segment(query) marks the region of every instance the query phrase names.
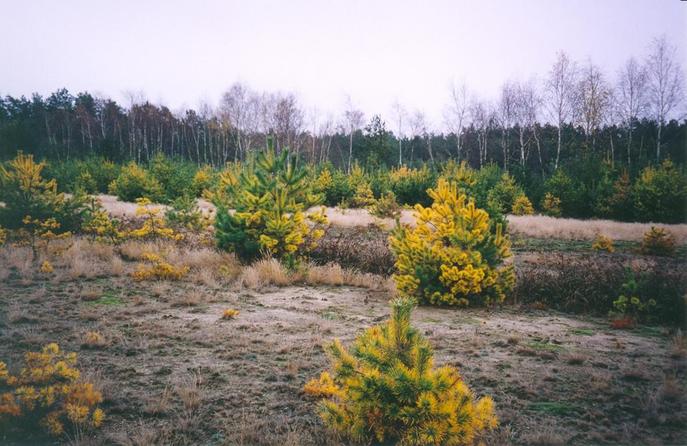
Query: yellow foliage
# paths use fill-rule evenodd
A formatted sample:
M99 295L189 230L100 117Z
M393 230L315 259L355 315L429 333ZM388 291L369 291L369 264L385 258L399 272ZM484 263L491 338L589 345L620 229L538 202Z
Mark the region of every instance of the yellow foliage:
M65 431L65 424L69 423L75 429L82 430L89 427L99 427L104 419L104 413L98 406L103 400L100 392L96 390L93 384L80 379L80 373L76 366L77 357L75 353L63 353L57 344L47 344L40 352L26 352L24 359L25 363L17 377L9 374L5 363L0 362L0 421L5 417L19 417L24 416L28 418L39 417L41 425L54 435L62 435Z
M111 218L107 212L101 206L100 201L94 199L91 203L91 208L88 217L81 228L85 233L91 235L96 241L116 244L126 237L126 232L121 230L119 222Z
M136 210L136 215L143 218L143 222L140 228L129 231L127 235L133 238L163 238L178 241L183 240L184 236L170 228L166 224L164 218L160 215L161 211L159 207L150 206L151 202L146 198L140 198L136 200L138 206Z
M614 252L613 240L610 238L599 233L595 239L592 245L592 250L602 251L606 251L610 253Z
M440 179L436 188L427 192L433 200L431 207L426 208L419 204L415 206L416 228L399 226L390 237L391 248L396 257L394 280L401 295L416 298L418 302L439 305L456 305L465 306L477 303L503 302L505 294L514 287L515 277L512 265L503 265L503 260L511 256L509 238L503 234L501 225L497 223L493 229L487 212L476 207L473 201L458 193L456 184Z
M232 319L239 315L240 312L238 310L234 309L226 309L223 311L222 318L225 319Z
M641 248L641 252L645 254L670 256L675 252L676 244L673 235L668 231L666 229L652 226L651 229L644 234Z
M512 211L511 209L513 215L534 215L534 209L530 201L527 196L523 194L518 196L515 200L512 206Z
M412 445L471 445L482 431L495 428L498 423L490 396L476 399L455 368L450 366L434 367L432 349L426 339L409 324L413 303L412 299L398 299L392 302L392 318L385 324L370 328L355 340L354 346L348 351L337 339L326 348L333 362L331 372L324 371L319 378L308 381L303 390L307 394L321 399L319 413L326 426L355 442Z
M375 203L375 199L369 183L365 182L362 182L356 187L354 195L350 203L351 207L360 208L365 208Z
M547 192L542 202L542 211L547 215L555 217L560 217L562 212L561 207L561 202L560 198L555 196L551 193Z
M190 268L186 266L177 267L167 262L164 258L159 255L154 253L147 252L142 255L143 260L149 263L147 264L143 263L139 264L138 268L132 275L135 280L140 281L153 279L170 280L179 280L187 274Z
M6 242L7 238L7 230L6 230L0 226L0 246L1 246Z
M40 272L45 273L51 273L55 270L54 269L51 263L47 260L46 260L41 264L40 271Z

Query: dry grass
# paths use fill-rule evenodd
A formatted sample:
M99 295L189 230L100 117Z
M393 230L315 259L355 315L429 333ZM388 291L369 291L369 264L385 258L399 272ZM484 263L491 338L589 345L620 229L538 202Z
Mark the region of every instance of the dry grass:
M306 283L314 286L318 285L339 286L345 285L373 289L383 289L389 286L386 278L367 273L361 273L353 270L342 268L339 264L330 263L322 266L316 265L309 266L304 278Z
M262 259L245 268L239 276L236 282L237 286L252 289L258 289L262 287L270 285L281 286L285 286L294 282L293 278L282 264L277 259Z
M565 218L557 218L539 215L527 216L518 216L508 215L509 231L515 235L537 238L569 239L582 240L594 240L598 234L603 234L613 240L636 241L642 241L644 233L657 224L651 223L631 223L606 220L584 220ZM687 243L687 224L660 224L659 226L666 228L674 235L678 243Z
M101 349L107 347L109 344L109 342L103 334L97 331L86 331L81 337L81 347L91 349Z
M528 237L539 238L594 240L599 233L604 234L614 240L635 241L641 241L644 233L655 223L630 223L607 220L583 220L564 218L557 218L539 215L525 216L508 215L509 227L512 233ZM395 225L395 221L390 218L377 218L365 209L343 209L329 207L324 210L332 226L347 227L365 227L373 225L389 229ZM116 197L108 195L98 195L104 207L110 214L119 218L135 218L136 204L117 201ZM676 241L680 244L687 243L687 224L660 224L674 234ZM404 224L414 225L413 210L404 209L401 213L400 222ZM199 200L198 205L202 212L211 215L216 211L213 205L203 200ZM161 205L152 205L157 208L166 209Z

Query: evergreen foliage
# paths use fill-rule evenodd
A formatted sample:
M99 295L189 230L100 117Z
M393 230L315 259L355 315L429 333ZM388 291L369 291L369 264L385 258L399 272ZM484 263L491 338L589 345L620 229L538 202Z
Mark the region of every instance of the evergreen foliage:
M306 217L305 210L320 202L321 197L311 192L306 176L307 170L300 166L286 149L277 155L271 148L258 154L254 161L246 165L237 178L227 180L227 192L223 195L227 199L215 201L218 208L215 224L218 247L235 252L240 259L247 261L255 260L261 253L293 264L299 256L304 255L315 246L317 241L324 234L323 227L327 221L323 211L309 213ZM311 228L309 222L316 227Z
M401 295L412 297L424 304L465 306L503 301L507 292L513 288L515 281L514 270L512 264L505 265L503 261L511 256L509 237L504 234L500 223L491 224L488 212L476 207L474 201L459 192L456 184L440 179L436 188L427 192L433 200L432 206L426 208L419 204L415 206L415 216L417 223L415 227L398 226L390 238L391 248L396 258L394 279Z
M325 424L338 433L356 442L369 442L373 441L406 445L471 445L478 435L486 430L496 428L497 422L491 398L486 396L478 400L463 381L457 370L450 366L434 368L432 348L429 343L410 323L413 299L397 299L391 302L392 315L390 320L384 324L370 328L357 338L352 348L348 351L337 339L327 347L333 363L331 374L325 371L319 378L311 380L304 388L306 393L323 398L319 412Z

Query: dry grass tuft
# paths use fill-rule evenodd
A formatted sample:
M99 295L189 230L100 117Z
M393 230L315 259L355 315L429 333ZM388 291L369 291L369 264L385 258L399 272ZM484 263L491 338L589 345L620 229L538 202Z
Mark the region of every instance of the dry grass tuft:
M82 335L81 340L81 347L87 349L101 349L106 347L110 344L103 334L97 331L87 331Z
M386 280L379 276L368 273L361 273L354 270L346 269L335 263L330 263L322 266L314 265L310 265L304 277L305 282L310 285L319 285L340 286L345 285L373 289L383 289L388 285Z
M172 300L171 305L174 307L180 307L184 306L189 307L196 306L206 301L205 294L200 291L196 289L192 289L175 296Z
M258 289L262 287L270 285L281 286L285 286L294 282L293 278L282 264L278 260L269 258L257 261L244 269L237 279L237 286L252 289Z
M151 415L159 415L168 413L171 407L172 393L173 395L172 389L167 385L163 390L159 396L152 396L148 398L144 404L143 409L144 413Z
M678 329L671 339L669 349L671 358L678 360L679 359L683 359L687 357L687 337L682 331Z

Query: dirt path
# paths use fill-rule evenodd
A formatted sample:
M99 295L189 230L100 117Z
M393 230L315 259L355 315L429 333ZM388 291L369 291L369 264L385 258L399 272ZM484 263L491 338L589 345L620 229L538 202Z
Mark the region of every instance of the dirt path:
M188 283L131 283L125 279L111 278L81 282L42 283L23 286L11 280L0 285L0 358L18 361L21 351L55 340L68 350L79 351L80 362L87 368L98 368L106 389L108 421L97 440L123 442L144 438L147 444L334 444L313 412L317 403L301 393L302 385L329 365L321 345L337 337L348 343L364 329L387 318L387 294L352 288L274 288L256 292L203 287ZM551 312L518 309L476 310L424 308L416 309L413 320L436 348L436 364L455 364L475 393L493 395L502 427L488 438L488 444L639 443L655 442L675 445L683 437L687 416L681 394L665 393L671 377L684 380L685 357L670 358L667 335L661 330L611 331L603 320L571 317ZM99 330L109 341L102 349L80 348L81 335L87 330ZM236 320L224 321L220 317L224 308L236 308L241 312ZM190 293L201 293L199 305L179 306ZM89 303L79 296L101 296Z

